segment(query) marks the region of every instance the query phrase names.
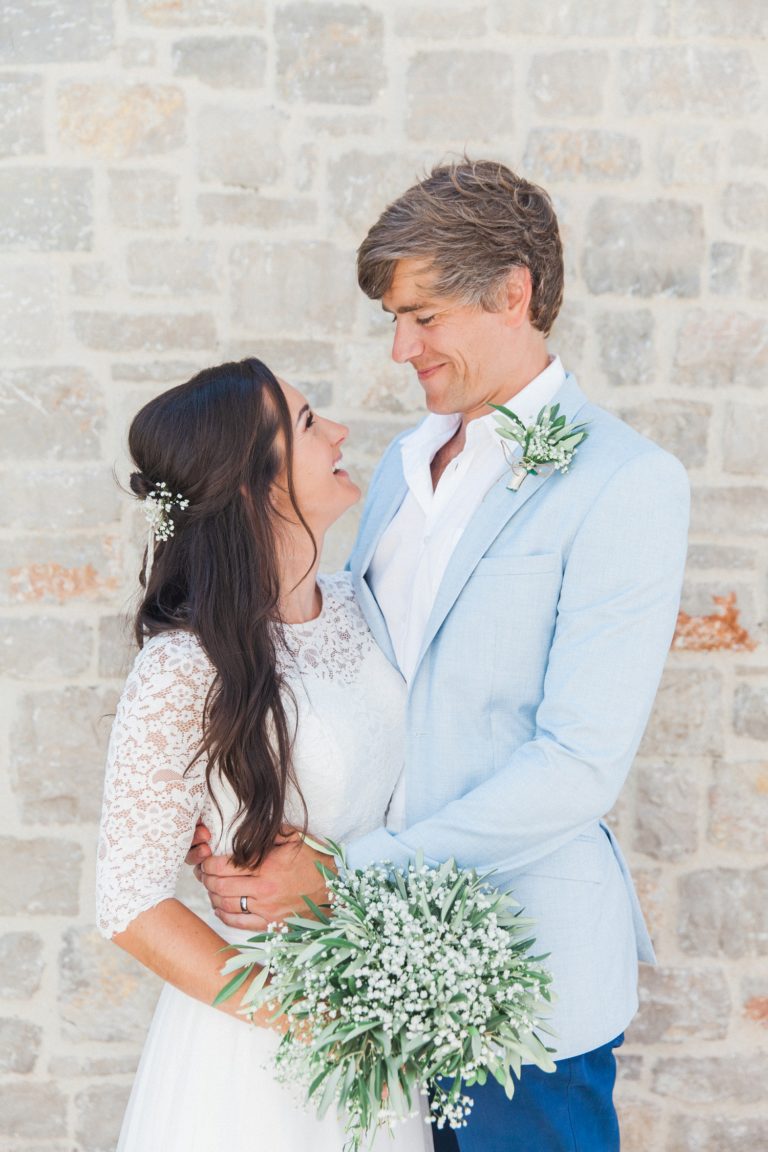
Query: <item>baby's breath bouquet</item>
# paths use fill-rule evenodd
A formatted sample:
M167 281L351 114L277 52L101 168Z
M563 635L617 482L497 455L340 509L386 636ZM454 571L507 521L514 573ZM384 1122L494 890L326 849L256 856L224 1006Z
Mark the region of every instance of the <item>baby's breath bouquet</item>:
M251 938L228 963L224 971L237 973L220 994L221 1000L241 988L256 965L262 968L244 995L241 1010L247 1014L266 1004L291 1025L281 1040L276 1059L278 1079L302 1085L321 1116L334 1104L349 1133L349 1147L358 1150L378 1126L419 1113L419 1097L430 1095L429 1118L439 1126L464 1126L472 1102L461 1089L495 1076L510 1098L524 1061L551 1072L556 1067L536 1031L548 1031L540 1018L551 998L551 977L539 956L532 956L531 920L523 919L514 900L471 871L460 870L451 859L438 868L427 867L420 856L405 872L381 864L358 870L342 868L339 875L318 864L327 881L330 902L322 908L305 898L314 918L297 915ZM343 860L341 849L331 844L330 849Z

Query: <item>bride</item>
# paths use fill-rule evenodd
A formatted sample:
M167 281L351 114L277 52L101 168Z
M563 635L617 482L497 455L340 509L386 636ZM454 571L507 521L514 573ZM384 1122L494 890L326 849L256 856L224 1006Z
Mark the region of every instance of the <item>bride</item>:
M156 1009L121 1131L117 1152L342 1152L344 1126L330 1113L321 1121L269 1073L279 1036L262 1015L252 1023L237 1015L237 998L210 1006L226 979L220 972L232 945L249 935L210 917L203 920L174 898L176 880L200 818L212 832L212 846L241 865L256 864L276 842L289 869L300 828L341 841L379 827L403 764L404 683L377 647L357 607L347 575L317 576L324 533L361 494L340 463L346 428L316 415L297 390L276 378L259 360L251 359L207 370L146 404L130 425L131 489L143 501L152 527L142 579L143 593L134 628L140 649L118 705L109 751L98 854L98 920L100 931L167 982ZM425 1125L417 1118L375 1138L375 1152L420 1152L432 1143ZM303 874L296 886L308 894L323 889L320 876Z

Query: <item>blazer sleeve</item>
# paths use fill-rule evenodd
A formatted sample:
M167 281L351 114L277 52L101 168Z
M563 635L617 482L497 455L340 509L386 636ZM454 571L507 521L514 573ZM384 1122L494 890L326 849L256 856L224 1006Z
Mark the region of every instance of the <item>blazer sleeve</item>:
M657 450L641 453L623 464L607 481L583 519L566 560L554 634L534 733L493 776L430 816L394 835L381 827L347 845L347 859L352 868L385 859L404 866L421 847L427 860L435 863L453 855L461 866L510 874L555 851L608 812L618 797L646 727L675 627L686 554L690 494L685 470L674 457Z

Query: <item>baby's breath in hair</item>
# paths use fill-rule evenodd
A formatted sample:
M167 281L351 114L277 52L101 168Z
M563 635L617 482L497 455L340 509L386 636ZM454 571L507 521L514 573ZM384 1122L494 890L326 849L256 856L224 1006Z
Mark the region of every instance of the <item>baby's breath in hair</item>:
M156 538L161 541L165 541L174 535L175 529L174 522L171 514L175 506L182 511L188 507L190 501L178 493L173 497L165 482L160 482L147 495L144 502L146 518Z

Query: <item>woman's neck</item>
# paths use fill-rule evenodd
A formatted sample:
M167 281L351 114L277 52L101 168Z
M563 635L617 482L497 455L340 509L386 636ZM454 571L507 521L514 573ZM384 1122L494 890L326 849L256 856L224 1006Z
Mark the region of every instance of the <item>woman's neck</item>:
M317 577L323 540L318 539L316 556L309 540L305 537L300 542L295 540L286 541L287 546L281 559L281 571L280 575L281 593L279 604L280 618L287 624L301 624L314 619L321 613L322 599L317 583Z

